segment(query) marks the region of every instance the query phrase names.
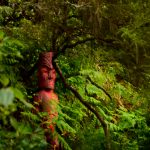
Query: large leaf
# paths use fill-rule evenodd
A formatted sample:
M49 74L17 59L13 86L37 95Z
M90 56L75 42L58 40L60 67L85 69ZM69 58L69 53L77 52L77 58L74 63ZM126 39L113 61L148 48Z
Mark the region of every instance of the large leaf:
M6 107L11 104L13 103L14 95L13 91L9 88L5 88L7 89L1 89L0 92L0 104L5 106Z

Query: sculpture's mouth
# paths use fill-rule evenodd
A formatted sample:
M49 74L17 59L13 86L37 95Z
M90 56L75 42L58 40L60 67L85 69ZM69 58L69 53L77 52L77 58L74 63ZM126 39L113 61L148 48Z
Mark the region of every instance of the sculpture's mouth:
M52 89L53 90L55 86L55 81L53 80L46 80L44 81L39 81L38 85L40 87L38 88L43 88Z

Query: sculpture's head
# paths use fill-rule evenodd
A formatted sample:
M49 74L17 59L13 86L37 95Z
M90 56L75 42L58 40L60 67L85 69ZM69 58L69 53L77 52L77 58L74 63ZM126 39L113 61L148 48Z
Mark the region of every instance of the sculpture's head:
M45 53L41 53L39 58L38 73L38 84L39 88L45 88L49 89L54 90L56 77L56 72L52 64L52 62L53 52L43 52Z

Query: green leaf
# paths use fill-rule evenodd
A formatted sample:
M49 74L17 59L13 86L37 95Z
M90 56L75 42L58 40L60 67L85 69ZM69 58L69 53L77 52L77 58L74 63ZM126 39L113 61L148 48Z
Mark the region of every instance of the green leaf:
M3 39L4 35L4 32L2 31L0 31L0 39Z
M0 82L3 84L1 85L7 86L9 82L9 80L5 75L1 75L0 78Z
M18 125L19 127L17 120L15 118L11 117L10 120L11 125L15 128L13 129L16 129L17 131Z
M25 105L30 108L33 108L33 105L27 102L24 97L23 93L18 89L16 88L12 88L13 91L16 98L17 98Z
M11 104L13 103L14 95L13 91L9 88L5 89L1 89L0 92L0 104L4 105L6 107Z
M31 130L32 131L29 125L21 122L17 122L17 120L15 118L11 117L10 120L11 125L12 125L17 132L21 134L30 134Z
M20 100L24 100L24 96L20 90L16 88L12 88L13 91L16 98L18 98Z

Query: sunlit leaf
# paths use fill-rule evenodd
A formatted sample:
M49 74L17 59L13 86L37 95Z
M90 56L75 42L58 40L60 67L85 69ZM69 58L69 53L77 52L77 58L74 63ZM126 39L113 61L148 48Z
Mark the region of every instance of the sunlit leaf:
M9 79L5 76L7 75L1 75L0 78L0 83L1 81L2 85L7 86L9 82Z
M14 94L12 90L9 88L5 89L1 89L0 92L0 104L5 106L6 107L13 103L14 98Z

